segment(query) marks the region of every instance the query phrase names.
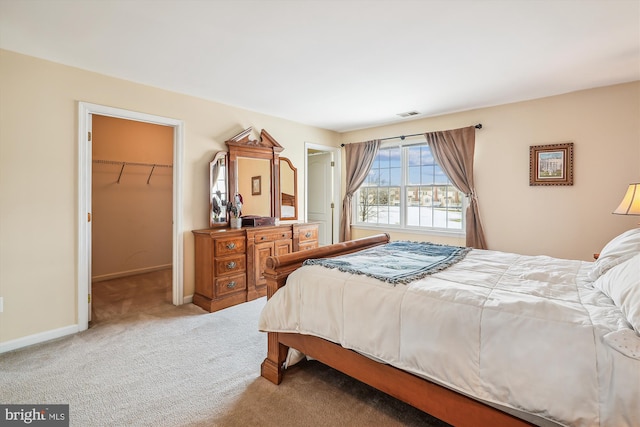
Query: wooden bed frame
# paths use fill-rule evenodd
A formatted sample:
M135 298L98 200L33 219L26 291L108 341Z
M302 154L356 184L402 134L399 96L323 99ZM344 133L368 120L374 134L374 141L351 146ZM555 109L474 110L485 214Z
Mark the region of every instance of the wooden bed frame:
M295 207L295 196L293 195L282 192L281 194L282 198L281 205Z
M379 363L358 353L326 340L312 336L292 333L268 333L268 354L261 366L261 375L275 384L280 384L284 374L284 362L289 348L294 348L311 357L327 365L421 410L439 419L455 426L531 426L528 422L444 387L386 364ZM271 297L279 288L285 286L288 275L301 266L304 260L311 258L325 258L349 253L390 242L388 233L375 236L349 241L306 251L268 258L265 273L267 281L267 298Z

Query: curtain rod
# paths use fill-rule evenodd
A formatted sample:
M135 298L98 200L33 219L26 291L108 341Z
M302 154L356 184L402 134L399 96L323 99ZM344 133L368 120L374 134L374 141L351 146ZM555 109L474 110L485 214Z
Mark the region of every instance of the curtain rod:
M424 135L425 131L424 133L421 133L406 135L397 136L393 137L389 137L380 139L380 141L395 139L399 138L399 139L403 140L408 137L410 137ZM482 129L483 125L480 123L474 126L477 129ZM341 143L341 147L345 146L344 142L342 145Z

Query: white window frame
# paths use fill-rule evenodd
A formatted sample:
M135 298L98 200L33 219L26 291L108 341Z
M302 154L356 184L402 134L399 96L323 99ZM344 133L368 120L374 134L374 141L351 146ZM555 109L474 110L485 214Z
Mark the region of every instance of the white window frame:
M409 161L407 148L411 146L427 144L426 140L418 138L398 142L389 142L381 144L380 149L385 149L399 147L401 156L401 175L400 192L401 196L400 201L400 224L375 224L362 222L358 222L359 190L355 193L354 198L355 202L352 207L353 227L363 229L378 230L385 229L403 232L409 232L413 234L420 234L435 235L455 237L466 237L466 213L468 205L468 197L461 192L462 207L461 216L461 229L459 230L435 227L417 226L407 225L407 217L408 213L407 206L406 188L413 185L408 185L408 173Z

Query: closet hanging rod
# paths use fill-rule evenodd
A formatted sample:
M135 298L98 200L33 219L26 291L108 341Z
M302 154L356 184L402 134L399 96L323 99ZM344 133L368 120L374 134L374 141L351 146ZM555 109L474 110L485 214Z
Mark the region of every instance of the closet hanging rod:
M150 180L153 173L156 167L167 168L172 168L172 164L157 164L151 163L129 162L122 161L102 160L97 159L92 161L94 163L107 164L119 165L121 167L118 178L116 182L118 184L120 183L125 166L140 166L151 167L150 173L147 179L147 184L150 184Z
M101 160L93 160L93 163L108 164L118 165L123 166L140 166L155 167L172 168L173 164L159 164L149 163L131 162L123 161Z

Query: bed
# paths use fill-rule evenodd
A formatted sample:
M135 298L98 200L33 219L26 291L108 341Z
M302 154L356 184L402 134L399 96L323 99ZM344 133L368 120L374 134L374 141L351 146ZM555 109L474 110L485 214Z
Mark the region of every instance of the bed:
M633 229L611 240L602 250L597 261L562 260L545 256L527 256L487 250L472 250L454 264L407 283L390 283L374 277L319 265L302 265L308 259L329 259L389 245L389 235L380 235L267 259L267 302L260 318L259 329L268 333L268 354L261 367L262 376L278 385L283 379L285 368L303 355L311 357L414 406L450 424L463 426L500 425L640 426L640 229Z

